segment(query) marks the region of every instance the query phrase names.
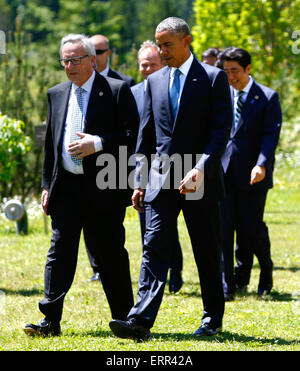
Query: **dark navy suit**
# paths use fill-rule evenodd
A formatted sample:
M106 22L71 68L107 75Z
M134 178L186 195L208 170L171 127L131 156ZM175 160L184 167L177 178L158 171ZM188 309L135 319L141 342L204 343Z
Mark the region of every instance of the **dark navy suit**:
M108 75L106 76L111 77L119 80L123 80L124 81L131 87L135 85L135 81L132 77L121 73L117 71L115 71L110 68L109 67Z
M176 234L177 217L182 210L189 233L201 284L201 293L204 307L203 322L208 323L214 328L221 326L224 309L221 271L221 241L219 200L224 194L223 174L221 164L221 157L227 142L232 120L231 98L226 75L221 70L199 62L194 58L185 82L177 115L174 119L170 104L169 95L170 67L165 67L155 72L148 77L144 108L141 120L136 152L150 159L152 153L157 157L152 163L153 168L165 169L156 173L159 186L155 188L149 179L144 200L146 219L146 232L144 238L144 247L136 305L131 310L128 317L139 317L149 328L153 326L162 298L173 249L171 236ZM173 174L177 171L172 160L166 168L165 163L157 161L158 156L166 155L171 156L175 154L182 156L189 154L192 161L189 168L182 172L181 176L194 167L204 168L205 175L204 198L189 200L179 193L174 179L174 189L166 189L162 186L166 179L166 174ZM137 184L144 185L145 172L138 166L141 171L137 175ZM196 154L204 154L197 163Z
M253 253L257 256L261 270L258 288L270 290L272 286L272 262L270 252L270 242L267 227L263 221L264 208L268 189L272 188L273 184L272 180L275 157L275 151L279 138L282 118L278 94L273 90L253 81L246 100L243 106L240 118L236 130L232 125L231 136L222 159L223 164L230 158L229 166L225 173L226 193L226 199L221 203L223 234L223 245L224 267L223 282L225 295L234 293L236 286L241 287L249 283L251 270L253 262ZM250 185L250 178L251 170L256 165L264 166L266 170L266 177L260 182ZM236 256L237 264L234 273L234 257L233 250L235 229L237 236ZM233 102L233 89L231 88L232 98Z
M170 269L181 273L183 266L183 259L181 247L178 234L178 230L176 228L176 234L174 237L174 246L172 254L172 259ZM141 117L143 111L145 96L145 83L144 81L130 88L135 98L137 105L138 111ZM143 237L146 231L145 224L146 223L145 218L145 213L139 213L140 223L141 227L142 245L143 243Z

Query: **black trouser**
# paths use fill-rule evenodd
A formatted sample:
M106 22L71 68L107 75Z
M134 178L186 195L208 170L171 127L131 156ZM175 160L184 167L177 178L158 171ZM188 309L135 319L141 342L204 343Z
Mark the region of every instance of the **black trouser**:
M257 257L261 271L258 288L272 289L272 270L273 264L271 258L270 245L270 241L267 227L263 221L263 216L268 189L253 189L249 191L242 190L238 188L225 176L226 186L226 199L221 202L222 228L223 250L223 285L225 294L235 293L236 286L241 287L249 284L254 254ZM236 247L235 251L236 265L234 269L234 233L236 230Z
M51 245L47 258L45 269L45 291L44 298L39 305L40 310L50 319L54 321L60 321L62 314L64 298L70 288L74 278L76 268L79 242L82 229L92 253L100 263L100 271L102 283L111 311L113 318L124 319L133 304L133 299L128 254L124 247L125 239L125 232L123 224L126 208L120 205L113 199L103 195L100 190L96 189L94 182L81 175L75 175L64 171L56 186L50 213L52 221L52 232Z
M181 272L183 268L183 258L182 251L179 239L178 230L176 227L176 232L174 235L169 237L174 239L173 240L172 244L173 244L172 252L172 256L170 264L170 270L176 272ZM142 245L143 247L144 241L144 237L146 229L146 222L145 213L140 211L139 215L141 231L141 235Z
M176 234L177 220L180 210L182 210L190 238L199 275L204 312L202 319L202 323L208 323L214 328L221 326L224 312L224 300L222 287L221 266L220 212L218 202L210 202L203 200L191 201L185 200L184 196L177 191L162 190L157 198L151 203L145 203L146 231L144 238L144 247L136 305L131 310L128 317L140 317L149 328L153 326L157 314L162 300L169 267L174 246L171 241Z

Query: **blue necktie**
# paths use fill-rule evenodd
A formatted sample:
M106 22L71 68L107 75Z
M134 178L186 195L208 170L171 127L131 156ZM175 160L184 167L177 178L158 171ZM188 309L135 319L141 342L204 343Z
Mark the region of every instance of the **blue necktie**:
M238 98L235 110L234 125L234 129L236 129L240 118L242 109L244 104L243 97L243 95L246 93L243 91L239 91L238 96Z
M169 92L170 96L171 103L173 111L174 117L175 118L177 113L178 107L178 102L180 94L180 79L179 79L181 72L179 69L176 69L174 75L174 77L172 85Z
M70 142L72 142L78 140L79 138L76 134L76 132L82 132L82 123L84 118L83 109L83 95L86 91L80 87L75 90L76 100L74 104L72 115L72 125L70 138ZM82 159L76 159L75 156L71 156L72 160L75 164L80 165L82 164Z

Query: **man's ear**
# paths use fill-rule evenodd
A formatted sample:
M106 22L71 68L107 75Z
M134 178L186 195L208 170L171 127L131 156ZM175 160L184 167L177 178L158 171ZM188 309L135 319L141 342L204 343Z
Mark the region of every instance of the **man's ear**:
M190 46L191 42L192 42L192 38L191 35L186 35L184 38L187 45Z
M245 69L245 70L250 76L252 66L250 65L252 64L248 64Z

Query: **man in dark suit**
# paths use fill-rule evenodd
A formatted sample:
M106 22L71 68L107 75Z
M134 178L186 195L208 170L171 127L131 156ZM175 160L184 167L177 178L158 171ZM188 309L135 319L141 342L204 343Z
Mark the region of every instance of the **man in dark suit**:
M111 77L116 79L125 81L129 86L134 86L135 82L133 78L116 71L112 70L109 66L109 57L111 53L111 49L109 47L109 40L105 36L101 35L95 35L90 38L90 40L93 44L95 48L96 56L96 71L105 77ZM93 256L92 252L87 243L85 243L87 253L91 266L93 270L93 275L86 281L88 282L101 281L100 272L100 262L98 262L95 256Z
M231 47L224 50L219 56L219 60L228 77L231 88L234 116L230 139L222 159L222 163L225 174L226 192L226 198L222 203L223 247L224 268L223 279L225 300L233 300L237 288L245 293L249 281L253 262L253 253L257 258L261 268L257 294L264 295L269 294L273 284L272 275L273 264L271 259L270 244L268 229L263 220L264 209L268 190L274 185L272 179L275 157L275 150L279 139L282 117L278 94L273 90L256 82L250 75L251 69L251 57L247 51L240 48ZM234 231L236 231L236 260L237 264L234 270Z
M122 80L127 82L130 87L135 85L135 81L132 77L128 76L116 71L112 70L109 66L109 57L111 53L111 49L109 47L109 40L105 36L101 35L93 35L90 39L93 43L95 47L96 53L96 70L104 76L112 77L113 78Z
M133 86L131 90L135 98L140 116L141 117L144 104L145 93L148 76L154 72L164 67L165 63L162 59L158 46L151 40L143 42L138 52L138 57L139 69L145 81ZM183 283L182 276L183 259L178 233L177 229L174 238L174 243L173 254L170 268L169 289L170 293L177 293L181 288ZM143 237L145 233L145 212L139 212L140 223L141 227L142 242L143 244Z
M189 234L199 275L204 309L201 325L195 333L195 336L215 335L221 328L224 309L221 269L221 226L219 200L224 194L223 174L221 164L221 157L228 139L232 118L231 100L228 82L225 73L221 70L196 60L190 51L191 35L187 23L180 18L170 17L161 22L156 29L156 40L161 54L168 66L148 76L145 102L139 132L136 151L139 155L137 166L136 188L132 197L134 207L138 210L145 208L146 218L146 232L144 238L144 247L136 305L131 310L126 321L112 320L109 325L115 335L123 338L146 339L150 337L150 329L154 324L163 296L172 249L172 236L176 234L177 218L182 209ZM149 175L145 171L143 164L147 164L153 158Z
M42 182L42 205L44 212L50 215L52 220L52 236L45 269L45 283L44 298L39 304L39 309L46 316L39 324L27 324L24 330L27 335L59 335L64 299L72 283L75 274L80 237L82 229L89 247L100 263L102 283L113 317L125 318L133 302L128 254L124 247L125 235L123 223L126 207L130 202L130 195L127 189L121 190L110 186L105 189L98 179L98 174L103 169L101 156L113 155L117 162L120 146L126 146L131 153L135 145L139 119L135 102L129 87L125 82L104 77L94 71L95 51L93 44L83 35L71 34L62 39L60 54L62 63L69 81L53 86L48 92L48 110Z

